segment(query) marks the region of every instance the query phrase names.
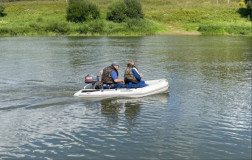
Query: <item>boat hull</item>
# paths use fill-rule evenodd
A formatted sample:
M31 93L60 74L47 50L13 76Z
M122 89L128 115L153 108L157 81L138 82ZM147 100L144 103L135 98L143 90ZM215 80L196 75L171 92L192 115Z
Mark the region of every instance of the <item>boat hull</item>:
M83 89L75 93L74 96L81 97L103 98L118 97L142 97L150 95L164 92L168 90L169 86L168 81L165 79L161 79L157 80L153 80L145 81L146 84L148 84L148 86L141 88L126 88L110 89L96 90L92 90L88 91L87 89Z

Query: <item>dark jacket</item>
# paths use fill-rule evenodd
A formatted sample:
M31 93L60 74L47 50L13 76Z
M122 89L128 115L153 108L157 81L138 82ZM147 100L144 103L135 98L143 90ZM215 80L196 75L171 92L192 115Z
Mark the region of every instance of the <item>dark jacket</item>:
M135 77L132 71L133 67L137 68L134 66L132 66L128 65L124 73L124 79L125 83L127 83L131 82L136 84L139 83L138 79Z
M114 67L112 64L111 66L109 66L103 69L102 80L103 83L106 84L114 84L115 83L111 75L111 72L114 71L117 73L117 77L118 76L118 72Z

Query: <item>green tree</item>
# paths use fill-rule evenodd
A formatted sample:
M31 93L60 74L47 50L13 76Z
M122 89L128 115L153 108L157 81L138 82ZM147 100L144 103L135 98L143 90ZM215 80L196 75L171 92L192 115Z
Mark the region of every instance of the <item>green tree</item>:
M247 12L249 16L250 14L250 19L252 22L252 0L245 0L245 2L247 6Z
M107 14L107 20L120 23L121 22L125 21L126 17L127 18L126 14L127 8L126 3L125 5L124 1L120 1L122 0L118 1L117 1L113 3L108 7Z
M5 9L5 6L2 4L0 4L0 17L4 16L6 14L3 13Z
M144 18L144 12L143 14L141 3L137 0L119 0L113 3L108 7L107 14L107 20L113 21L114 22L118 22L118 23L126 21L126 19L133 19Z
M98 6L91 2L87 0L69 0L67 10L67 20L70 21L78 23L79 22L83 22L89 20L96 19L100 17L100 11L98 7Z
M127 17L132 18L143 18L144 16L142 9L141 3L137 0L124 0L125 5L126 3L127 9L126 13Z

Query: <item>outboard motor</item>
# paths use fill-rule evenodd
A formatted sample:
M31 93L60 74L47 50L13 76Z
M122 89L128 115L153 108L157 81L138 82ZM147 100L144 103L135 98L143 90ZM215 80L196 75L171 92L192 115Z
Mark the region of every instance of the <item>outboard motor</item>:
M99 81L99 76L95 76L91 74L87 74L89 75L85 76L85 83L89 84L90 83L94 84Z
M91 84L86 86L90 86L90 87L86 88L88 89L88 88L91 89L91 88L94 89L100 89L101 87L101 82L99 80L99 76L95 76L91 74L87 74L89 75L85 76L85 83L89 84ZM90 85L93 85L91 86Z

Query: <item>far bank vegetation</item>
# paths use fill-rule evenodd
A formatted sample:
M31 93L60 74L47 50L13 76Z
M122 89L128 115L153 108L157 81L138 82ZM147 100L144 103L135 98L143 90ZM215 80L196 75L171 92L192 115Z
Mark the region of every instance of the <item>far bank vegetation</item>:
M0 36L38 35L127 35L145 35L171 33L184 33L197 32L203 34L252 35L251 20L251 8L252 4L251 0L188 0L184 1L166 0L31 0L27 1L19 0L1 0L0 5Z

